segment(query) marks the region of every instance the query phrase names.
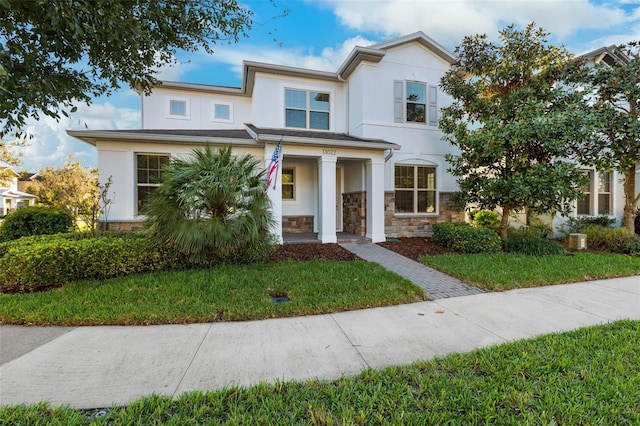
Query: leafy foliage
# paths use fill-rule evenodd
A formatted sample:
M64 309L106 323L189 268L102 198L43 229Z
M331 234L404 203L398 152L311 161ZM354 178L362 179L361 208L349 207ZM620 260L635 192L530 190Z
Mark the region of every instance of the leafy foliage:
M614 253L618 253L636 255L640 254L640 237L630 232L625 228L611 228L595 225L589 225L581 230L587 237L587 246L592 250L606 251Z
M164 170L160 185L152 196L144 211L148 218L147 223L149 231L161 241L188 255L195 261L205 261L212 256L227 257L236 252L240 252L268 240L273 222L270 200L265 194L264 172L255 158L249 155L232 156L231 147L215 149L208 146L202 149L194 149L190 160L173 159Z
M561 255L565 254L565 250L561 245L554 241L529 234L530 233L511 233L503 243L503 248L505 252L510 252L523 254L531 256L538 256Z
M610 228L616 223L615 219L608 216L582 216L580 217L572 217L568 219L564 226L564 233L568 234L573 233L578 233L582 232L585 227L595 225L595 226L606 227Z
M450 166L449 171L456 177L461 189L456 199L463 204L473 203L484 209L502 208L501 237L506 238L510 211L527 209L533 213L568 212L586 180L576 164L558 160L565 155L567 141L583 139L585 114L580 107L581 97L567 86L561 87L555 83L562 77L563 65L572 57L565 49L548 45L545 31L530 24L521 32L512 25L499 32L501 44L489 42L486 35L467 36L455 50L459 60L441 80L443 91L453 97L454 103L443 110L440 126L449 142L460 149L460 155L447 155Z
M472 210L469 215L473 225L484 228L490 229L497 233L501 232L500 231L500 216L498 212L487 210Z
M63 232L67 232L73 227L74 221L73 217L67 212L59 208L48 208L33 206L25 206L6 216L0 227L0 241L5 241L14 240L26 236L55 234Z
M81 217L87 221L91 229L94 229L97 217L96 213L99 205L99 193L100 187L98 181L97 169L91 169L84 167L70 156L65 165L60 168L47 167L39 171L40 179L28 185L27 192L37 196L39 204L48 207L59 207L67 211L74 217Z
M623 224L630 232L634 232L634 222L637 205L640 201L640 191L635 187L636 171L636 164L640 162L640 41L608 48L608 53L613 60L597 63L592 66L584 66L590 58L568 64L570 79L583 85L584 106L592 116L595 129L590 139L577 139L572 145L573 153L582 163L595 165L602 171L617 170L624 175L624 189L625 199Z
M2 0L0 4L0 112L2 127L0 137L12 131L20 131L27 117L39 118L40 114L56 118L75 111L77 102L90 103L92 96L108 94L123 83L147 92L157 82L155 75L161 66L175 62L175 53L179 50L196 51L202 48L212 54L212 44L236 41L252 26L252 12L239 6L236 0L32 0L28 1Z
M437 243L453 251L465 253L494 253L502 251L501 241L497 233L489 229L483 228L476 228L461 222L452 222L448 223L433 224L433 234L432 239Z

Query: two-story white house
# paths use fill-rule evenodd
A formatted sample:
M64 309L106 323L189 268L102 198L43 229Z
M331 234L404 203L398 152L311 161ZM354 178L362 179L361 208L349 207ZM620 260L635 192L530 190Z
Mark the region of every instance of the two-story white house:
M0 217L10 213L11 213L21 206L27 206L34 205L37 199L36 195L29 194L18 190L18 175L13 170L8 169L8 174L10 177L3 182L0 181ZM7 170L5 167L0 167L0 170Z
M108 219L111 229L132 229L142 224L141 208L155 188L163 166L170 158L187 156L194 147L232 145L233 152L250 154L263 160L266 168L278 142L282 140L282 161L275 187L268 190L277 224L273 232L282 239L293 233L317 233L317 239L325 243L336 242L342 232L379 242L388 237L429 235L433 223L465 219L464 213L455 213L449 206L450 195L458 189L455 178L448 173L444 154L455 152L453 147L443 140L438 125L439 110L453 101L439 89L439 81L456 60L453 54L421 31L368 47L356 47L336 72L329 72L244 61L241 87L164 82L147 95L142 94L142 128L138 130L106 131L76 130L67 133L97 147L100 179L103 184L111 176L113 194ZM615 172L604 174L585 167L592 182L576 205L575 215L609 215L622 218L622 190Z
M263 160L266 168L278 141L282 139L282 162L275 188L268 191L278 223L274 231L280 238L291 233L316 233L321 242L336 242L338 233L342 232L368 238L374 242L384 241L385 237L427 235L433 223L465 218L449 209L449 195L457 189L454 178L447 173L444 155L452 150L438 129L439 108L451 102L438 88L439 80L455 61L453 54L423 33L419 32L369 47L356 47L336 72L328 72L244 61L241 87L165 82L154 88L150 96L142 95L142 129L117 131L67 131L71 135L95 146L98 151L100 181L104 182L111 176L114 195L108 218L110 225L117 224L123 229L134 227L144 218L138 213L156 186L162 167L172 157L187 156L194 147L232 145L234 152L251 154Z

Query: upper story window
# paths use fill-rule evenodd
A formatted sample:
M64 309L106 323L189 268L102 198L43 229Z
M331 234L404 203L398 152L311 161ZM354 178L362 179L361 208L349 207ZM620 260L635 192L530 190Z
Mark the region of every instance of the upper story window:
M159 182L163 172L164 167L169 163L170 156L165 154L137 154L136 159L136 196L137 206L136 213L140 214L142 208L148 201L152 193L160 186Z
M289 89L285 89L285 126L308 129L312 129L329 130L330 97L330 93Z
M186 101L175 100L171 100L170 103L170 114L173 115L182 116L186 116Z
M396 165L394 170L395 174L394 182L395 192L395 213L411 213L415 214L436 213L436 168L432 167L412 165Z
M179 119L190 119L190 103L188 98L172 97L168 99L168 118Z
M426 124L430 126L438 126L437 94L437 86L426 84L428 83L413 81L394 81L394 121L401 123L413 123Z
M213 103L213 121L224 122L233 122L233 109L231 104L221 103Z

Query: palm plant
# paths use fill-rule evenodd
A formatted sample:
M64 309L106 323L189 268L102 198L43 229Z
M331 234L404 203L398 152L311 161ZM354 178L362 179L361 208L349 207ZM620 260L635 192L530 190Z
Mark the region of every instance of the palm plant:
M215 149L208 147L193 150L190 159L174 159L165 167L159 186L150 199L144 210L150 232L174 248L190 256L193 262L205 262L215 258L225 258L270 240L269 230L273 222L270 199L265 195L264 171L259 166L259 162L250 155L233 156L231 147Z

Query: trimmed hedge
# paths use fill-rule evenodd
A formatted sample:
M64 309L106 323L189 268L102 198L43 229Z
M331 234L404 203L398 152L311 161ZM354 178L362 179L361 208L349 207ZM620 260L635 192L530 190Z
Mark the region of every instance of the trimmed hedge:
M20 207L14 212L6 216L0 227L0 241L8 241L18 239L22 237L36 235L49 235L63 232L67 232L73 227L74 219L72 215L60 208L52 208L32 206Z
M105 234L92 239L86 234L63 234L45 237L29 237L0 244L0 292L10 293L40 291L59 286L71 281L86 279L104 279L133 274L213 266L220 263L251 263L266 259L273 253L274 247L269 240L254 247L247 247L226 258L221 258L212 254L205 262L193 263L187 254L180 253L139 233L113 235Z
M606 251L616 253L636 255L640 255L640 237L627 231L627 229L622 227L618 228L610 228L594 225L590 225L581 230L587 237L587 247L592 250Z
M433 233L432 238L436 243L453 251L465 253L496 253L502 251L502 247L501 240L498 234L490 229L473 227L465 222L448 222L448 223L433 224Z

